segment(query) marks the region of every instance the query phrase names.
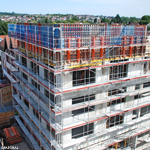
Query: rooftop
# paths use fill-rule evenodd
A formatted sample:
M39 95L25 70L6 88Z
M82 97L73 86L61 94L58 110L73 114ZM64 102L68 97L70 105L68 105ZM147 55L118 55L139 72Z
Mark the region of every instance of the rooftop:
M1 77L0 80L0 88L10 85L10 81L5 77Z

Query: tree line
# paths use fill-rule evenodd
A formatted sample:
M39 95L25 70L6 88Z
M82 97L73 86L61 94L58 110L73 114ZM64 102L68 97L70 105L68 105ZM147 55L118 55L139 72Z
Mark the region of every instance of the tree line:
M101 18L101 22L104 23L110 24L110 25L114 23L119 23L123 25L127 25L131 23L139 23L141 25L148 25L146 24L150 23L150 16L146 15L144 16L140 19L139 19L135 17L120 17L118 13L115 17L110 20L110 19L103 17L105 18ZM36 23L55 23L53 24L58 23L72 23L79 22L79 21L83 23L90 23L92 24L97 23L97 18L95 18L93 22L91 21L84 21L84 18L82 18L79 20L77 16L72 16L72 18L71 19L67 18L67 20L63 21L58 20L58 21L53 22L50 17L48 20L47 16L45 19L44 17ZM150 30L149 26L148 29Z
M146 24L150 23L150 16L146 15L144 16L140 19L139 19L135 17L120 17L118 13L114 18L110 20L111 19L103 18L102 18L101 22L104 23L112 24L113 23L119 23L125 25L132 23L138 23L142 25L148 25Z
M80 20L79 19L77 16L74 15L70 18L67 16L66 15L67 19L63 21L59 20L57 20L54 22L51 20L53 18L49 18L49 19L46 17L44 17L39 20L33 23L53 23L53 24L60 23L73 23L80 22ZM82 22L81 20L82 23L94 23L91 21L87 21L89 20L85 21L82 19L84 18L81 18Z

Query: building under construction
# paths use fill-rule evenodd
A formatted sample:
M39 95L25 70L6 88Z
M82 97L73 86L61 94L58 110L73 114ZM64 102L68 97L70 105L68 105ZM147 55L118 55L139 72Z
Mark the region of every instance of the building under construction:
M75 150L79 149L94 150L119 150L123 149L140 150L150 147L150 51L148 46L146 34L147 30L147 26L124 26L120 25L116 26L104 26L85 24L35 24L24 23L20 24L8 24L9 37L15 39L16 44L13 48L12 44L2 55L3 73L11 80L13 87L13 103L15 114L20 114L15 116L16 121L31 142L34 150L62 150Z

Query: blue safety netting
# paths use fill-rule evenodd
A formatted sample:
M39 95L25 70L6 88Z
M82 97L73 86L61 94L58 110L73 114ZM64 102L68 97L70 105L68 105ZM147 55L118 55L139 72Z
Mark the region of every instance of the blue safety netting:
M143 41L144 33L144 28L142 27L128 26L122 26L116 27L118 26L113 27L113 26L93 27L89 26L81 27L61 27L62 32L60 32L60 27L59 29L58 24L56 24L52 26L40 26L12 24L8 24L8 32L9 36L16 38L35 44L45 47L52 48L61 48L61 44L64 49L65 45L65 41L68 37L75 38L81 37L81 38L85 39L89 37L90 35L93 36L104 36L105 38L105 42L106 42L111 45L121 45L122 43L122 37L125 36L134 36L134 43L136 43L136 41Z

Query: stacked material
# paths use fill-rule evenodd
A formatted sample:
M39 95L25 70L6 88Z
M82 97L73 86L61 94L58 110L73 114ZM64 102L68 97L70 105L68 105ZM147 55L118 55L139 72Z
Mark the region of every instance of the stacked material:
M3 108L3 105L7 103L12 101L12 89L11 85L9 86L7 86L0 89L0 94L1 104Z
M9 128L6 128L3 130L7 141L9 144L14 144L22 141L22 139L16 127L13 126Z
M10 118L14 116L13 107L11 106L5 106L7 107L0 108L0 125L5 125L10 123Z

